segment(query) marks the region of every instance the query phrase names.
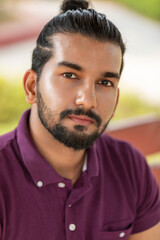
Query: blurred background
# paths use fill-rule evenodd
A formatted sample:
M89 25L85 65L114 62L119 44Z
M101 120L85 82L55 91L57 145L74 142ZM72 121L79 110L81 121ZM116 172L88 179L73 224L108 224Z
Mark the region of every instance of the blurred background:
M131 117L151 115L155 115L160 117L160 0L124 0L98 1L92 1L91 6L101 13L105 13L110 20L120 29L127 47L127 51L125 57L125 65L120 84L120 90L121 94L119 106L115 116L114 121L122 119L127 119ZM15 128L23 111L30 106L26 103L22 85L23 76L26 70L30 68L31 62L32 51L35 46L36 39L43 26L55 15L59 12L59 7L62 1L46 0L0 0L0 135L9 131Z

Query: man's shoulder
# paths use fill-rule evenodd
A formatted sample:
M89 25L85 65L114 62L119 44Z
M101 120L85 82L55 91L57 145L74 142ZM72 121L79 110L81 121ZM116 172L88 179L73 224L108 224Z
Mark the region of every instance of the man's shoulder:
M14 130L5 134L0 136L0 151L1 151L10 143L16 139L16 129L14 129Z
M7 180L10 175L11 168L12 169L14 169L14 162L16 161L13 161L15 158L17 154L16 151L17 147L16 140L16 130L12 130L14 131L5 134L1 136L0 137L0 186L1 190L3 187L2 187L4 183L7 183Z
M108 173L109 170L112 176L114 175L118 176L119 174L119 179L120 179L125 182L127 178L127 181L131 182L131 184L136 183L136 179L140 180L142 173L145 177L146 176L150 170L145 157L143 154L128 142L126 141L116 139L104 134L98 139L98 140L96 144L97 153L99 160L100 158L99 165L101 166L101 170Z
M112 160L113 158L120 162L122 162L126 164L135 163L137 166L141 161L143 165L145 161L146 163L146 160L143 154L130 143L126 141L122 140L116 139L106 134L102 134L96 142L97 151L101 157L101 158L105 160L106 158Z

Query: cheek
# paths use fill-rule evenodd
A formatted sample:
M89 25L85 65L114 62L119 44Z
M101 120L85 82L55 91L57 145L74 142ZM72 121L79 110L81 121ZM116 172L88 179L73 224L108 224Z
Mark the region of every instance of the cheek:
M118 90L114 89L114 90L109 91L105 94L101 95L101 96L98 101L99 111L99 113L101 117L103 122L104 122L108 121L111 117L115 109L116 104L117 100L117 96Z
M43 96L45 95L45 100L48 105L48 106L56 108L62 108L60 109L66 108L67 102L70 102L70 99L71 95L69 90L64 87L64 86L59 79L54 79L54 82L53 80L47 81L43 84L43 90L42 88Z

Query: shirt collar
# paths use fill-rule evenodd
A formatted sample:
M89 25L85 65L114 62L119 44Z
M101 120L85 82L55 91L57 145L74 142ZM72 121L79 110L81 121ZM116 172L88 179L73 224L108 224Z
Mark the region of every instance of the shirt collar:
M82 169L82 173L83 172L87 170L87 163L88 157L86 152L84 162Z
M33 180L36 185L40 181L42 181L44 186L51 183L57 183L64 180L64 178L58 174L48 162L41 156L33 142L29 132L28 126L29 120L30 110L26 110L23 114L20 120L19 124L17 128L17 140L22 158L23 161ZM96 144L94 144L91 148L87 150L87 152L85 160L83 167L83 171L87 170L89 177L96 176L98 175L99 169L98 159L96 149Z

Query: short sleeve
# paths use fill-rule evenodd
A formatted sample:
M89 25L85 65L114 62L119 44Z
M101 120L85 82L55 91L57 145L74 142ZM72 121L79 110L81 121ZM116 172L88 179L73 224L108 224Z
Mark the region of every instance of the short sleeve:
M160 220L160 198L158 185L153 174L144 157L140 153L136 151L134 154L137 160L136 163L137 165L135 169L136 180L137 190L137 212L136 217L135 219L132 233L136 233L144 231L152 227L157 224Z

